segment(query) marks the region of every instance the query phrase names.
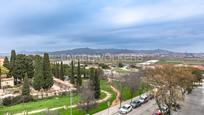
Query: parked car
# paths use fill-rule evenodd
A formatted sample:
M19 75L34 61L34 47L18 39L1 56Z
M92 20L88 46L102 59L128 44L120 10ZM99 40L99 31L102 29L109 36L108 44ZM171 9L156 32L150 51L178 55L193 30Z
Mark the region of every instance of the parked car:
M149 94L148 96L149 100L150 100L154 99L154 95L153 94Z
M126 114L132 111L132 106L129 104L125 104L127 105L123 105L119 110L120 113L122 114Z
M161 108L162 112L162 113L166 114L170 112L168 108L167 107L163 107ZM151 115L161 115L161 111L158 109Z
M130 103L130 104L133 108L137 108L137 107L141 106L141 102L139 100L135 100Z
M140 103L143 104L147 102L148 102L148 96L146 95L141 95L139 99Z

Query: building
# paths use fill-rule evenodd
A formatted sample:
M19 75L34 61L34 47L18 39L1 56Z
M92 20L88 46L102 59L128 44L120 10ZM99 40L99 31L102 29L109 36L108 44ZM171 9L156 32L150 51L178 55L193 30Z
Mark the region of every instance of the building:
M2 66L4 61L4 58L0 57L0 66Z
M13 77L9 78L6 77L6 75L2 75L1 77L1 81L0 82L1 82L1 86L2 88L7 87L13 87L14 85L14 78Z

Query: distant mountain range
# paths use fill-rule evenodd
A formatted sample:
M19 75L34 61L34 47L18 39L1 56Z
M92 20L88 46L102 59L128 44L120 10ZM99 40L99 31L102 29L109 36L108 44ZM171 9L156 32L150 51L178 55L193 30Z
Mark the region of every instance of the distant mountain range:
M138 50L122 49L99 49L83 48L76 48L78 49L67 50L59 51L51 52L48 54L55 55L70 55L68 54L76 55L85 54L89 55L102 54L152 54L159 53L168 54L173 53L173 52L166 50L156 49L158 50Z
M181 56L182 54L182 56L186 55L189 56L200 55L204 55L204 54L200 53L185 53L175 52L167 50L158 49L152 50L138 50L122 49L99 49L83 48L75 48L77 49L63 50L61 51L47 52L51 55L84 55L82 54L87 55L95 55L112 54L141 54L146 55L144 54L149 55L164 55L173 56L177 55L175 56ZM34 55L39 54L37 55L41 55L45 52L35 51L30 52L28 51L23 51L19 52L16 53L20 53L30 55ZM4 54L0 54L1 56L10 55L7 53L2 53Z

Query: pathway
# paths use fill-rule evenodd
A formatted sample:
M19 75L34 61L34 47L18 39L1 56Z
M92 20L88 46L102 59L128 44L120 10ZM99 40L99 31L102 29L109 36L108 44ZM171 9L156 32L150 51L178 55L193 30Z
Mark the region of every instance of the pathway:
M112 95L110 95L112 94L104 90L102 90L100 91L106 94L106 97L95 102L100 103L101 103L106 101L111 98ZM66 107L66 106L57 107L49 109L49 111L53 111L65 108L74 108L78 106L76 104L71 106ZM47 111L48 109L49 108L45 108L43 109L36 110L30 111L26 114L33 114ZM25 112L20 113L14 114L15 115L25 115Z

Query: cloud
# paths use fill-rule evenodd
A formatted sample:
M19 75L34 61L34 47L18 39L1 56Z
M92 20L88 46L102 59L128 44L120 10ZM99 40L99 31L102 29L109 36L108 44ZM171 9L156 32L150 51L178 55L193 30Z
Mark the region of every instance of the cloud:
M0 47L0 51L9 51L10 49L27 50L57 50L80 47L107 48L119 48L142 49L152 49L161 48L180 51L201 51L204 47L199 43L202 43L204 36L204 21L203 23L204 13L203 0L158 0L105 0L101 1L89 0L91 1L77 0L73 1L69 0L63 0L59 1L55 0L34 0L30 1L24 0L15 0L11 1L0 1L0 40L5 42Z

